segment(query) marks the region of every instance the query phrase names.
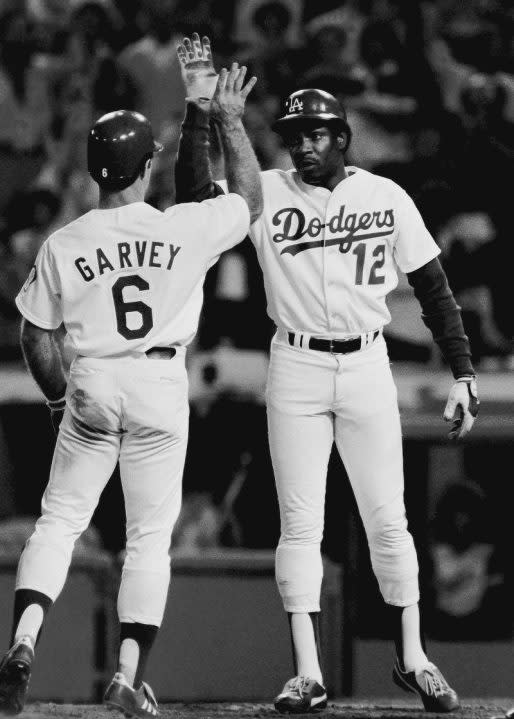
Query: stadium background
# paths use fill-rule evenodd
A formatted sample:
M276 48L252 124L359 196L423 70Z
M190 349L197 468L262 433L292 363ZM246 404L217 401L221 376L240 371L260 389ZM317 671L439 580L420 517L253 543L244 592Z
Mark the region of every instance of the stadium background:
M85 133L100 114L122 107L145 112L167 150L159 156L148 202L163 208L174 202L172 165L185 103L175 53L176 40L196 30L212 37L216 68L236 58L260 78L244 118L262 167L290 167L287 153L269 127L284 96L298 87L317 86L336 94L344 102L355 135L348 161L398 181L414 197L442 251L442 260L463 313L480 379L482 411L469 441L459 447L448 445L441 415L451 376L420 319L418 306L404 278L390 298L393 320L386 333L398 388L405 436L406 501L422 567L428 634L436 657L458 689L469 697L514 695L514 578L510 492L514 446L513 251L511 219L514 101L514 9L503 0L345 0L0 0L0 641L7 646L14 566L38 512L55 442L42 397L23 367L18 341L19 317L13 301L48 233L94 206L97 192L85 168ZM191 435L184 479L184 508L174 537L174 573L167 620L151 669L157 694L166 699L256 699L270 697L290 672L287 627L272 580L272 551L278 536L278 514L266 437L263 395L271 324L267 318L261 276L252 247L247 240L228 254L209 272L200 330L190 353L191 393ZM91 528L79 545L69 583L49 622L31 689L35 699L96 700L112 670L115 622L113 607L125 517L116 473L104 494ZM324 546L327 579L324 592L327 679L333 696L397 696L389 680L390 642L360 525L340 462L334 455L329 471ZM223 172L213 131L213 162L217 177Z

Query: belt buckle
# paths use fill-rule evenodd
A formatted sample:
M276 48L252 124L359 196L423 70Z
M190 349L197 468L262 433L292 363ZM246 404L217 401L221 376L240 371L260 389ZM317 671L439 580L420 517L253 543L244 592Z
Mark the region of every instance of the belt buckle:
M333 354L334 354L334 340L331 338L329 341L329 352Z

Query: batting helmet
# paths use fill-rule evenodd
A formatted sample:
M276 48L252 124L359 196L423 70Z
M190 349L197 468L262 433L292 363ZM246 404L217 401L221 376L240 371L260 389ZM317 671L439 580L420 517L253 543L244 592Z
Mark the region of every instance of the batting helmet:
M285 114L276 120L272 127L275 132L282 134L294 125L301 123L305 124L313 121L321 121L337 129L344 130L348 138L345 149L348 149L351 138L351 130L348 124L345 110L335 97L328 92L318 89L302 89L290 94L285 103Z
M146 117L137 112L126 110L119 110L104 115L100 117L89 132L87 148L88 170L95 181L104 189L121 190L133 183L142 168L142 164L155 153L162 150L162 146L154 140L152 129L150 123Z

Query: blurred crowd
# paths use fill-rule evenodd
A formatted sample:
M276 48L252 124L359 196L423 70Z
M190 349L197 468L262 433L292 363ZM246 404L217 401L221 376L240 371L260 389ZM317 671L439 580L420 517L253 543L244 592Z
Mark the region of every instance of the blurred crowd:
M84 138L90 125L102 114L118 108L138 109L148 116L167 151L160 154L148 200L160 209L174 203L173 162L184 109L184 95L175 53L177 40L195 30L212 38L216 68L237 59L259 77L246 112L246 123L263 168L290 166L289 156L270 127L285 96L298 87L316 86L337 95L346 106L355 137L347 161L395 179L413 195L442 250L443 261L462 310L476 361L511 366L513 326L511 269L514 265L509 211L513 162L514 80L514 6L506 0L299 0L0 0L0 359L18 359L18 315L13 300L30 269L40 245L52 231L95 205L97 189L87 173ZM212 347L223 338L236 347L266 348L270 332L264 310L260 277L252 250L243 244L224 258L209 280L200 346ZM425 359L428 355L407 338L392 349L407 359ZM216 133L211 134L215 172L223 172L216 160Z

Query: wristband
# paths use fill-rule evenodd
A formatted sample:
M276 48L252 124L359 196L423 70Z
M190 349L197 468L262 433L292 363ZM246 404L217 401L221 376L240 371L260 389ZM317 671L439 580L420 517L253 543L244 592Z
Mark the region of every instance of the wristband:
M46 404L50 410L60 410L65 408L66 406L66 399L64 395L62 398L55 400L46 400Z

